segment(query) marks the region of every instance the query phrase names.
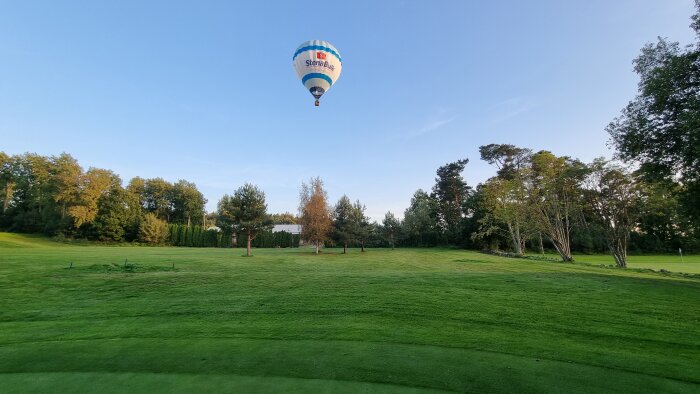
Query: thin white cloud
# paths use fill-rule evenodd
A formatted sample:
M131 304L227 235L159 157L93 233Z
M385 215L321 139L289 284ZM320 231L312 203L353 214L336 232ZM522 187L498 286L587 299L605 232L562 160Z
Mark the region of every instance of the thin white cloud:
M407 135L408 138L414 138L426 134L433 132L454 121L457 117L456 115L445 117L444 111L439 111L444 113L437 116L428 122L420 129L414 132Z
M530 111L536 107L532 101L528 99L520 97L513 97L498 103L486 109L488 123L493 124L503 122Z
M419 134L424 134L438 129L441 127L450 123L456 119L456 115L446 119L435 120L425 125L424 128L419 131Z

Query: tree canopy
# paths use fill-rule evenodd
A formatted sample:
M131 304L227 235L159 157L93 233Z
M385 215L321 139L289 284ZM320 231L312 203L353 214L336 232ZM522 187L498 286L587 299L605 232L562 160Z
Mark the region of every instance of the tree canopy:
M245 234L247 238L247 256L251 256L251 241L262 231L271 228L273 223L267 214L267 206L265 200L265 194L258 188L252 184L246 183L235 191L232 196L224 195L218 205L218 218L221 224L228 226L232 231Z
M696 13L692 18L692 26L699 40L695 44L684 47L660 37L657 42L647 44L634 61L634 69L640 78L637 95L622 111L621 115L610 123L607 128L620 159L638 164L647 177L659 179L678 179L682 186L679 191L684 210L696 222L696 227L700 226L700 1L696 0Z
M318 177L311 179L308 184L303 182L300 191L299 216L299 222L302 226L302 239L315 245L316 252L318 255L321 244L329 238L332 227L331 211L327 201L327 194L323 187L323 181Z

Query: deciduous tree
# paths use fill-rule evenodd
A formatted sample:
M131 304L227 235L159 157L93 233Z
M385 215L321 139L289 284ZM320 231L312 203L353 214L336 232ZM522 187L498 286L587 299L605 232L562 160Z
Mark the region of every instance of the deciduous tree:
M586 167L581 162L565 157L558 157L547 151L540 151L532 156L532 182L533 186L530 202L533 208L534 213L533 217L540 230L547 236L563 260L567 262L573 261L571 250L571 231L576 224L581 208L582 198L581 183L586 175Z
M168 236L168 227L166 221L159 219L154 213L148 213L142 218L139 229L139 234L141 241L155 245L159 245L164 243Z
M81 204L81 192L84 187L85 177L83 170L75 158L69 155L64 153L56 157L52 158L51 175L51 183L53 198L60 210L61 219L65 219L70 209Z
M169 221L172 213L172 191L173 185L161 178L146 179L143 186L144 198L143 196L145 211L153 213L159 218L164 220Z
M13 158L3 152L0 152L0 199L2 202L2 214L4 214L9 208L14 189L15 182L12 175Z
M614 165L602 159L598 159L589 165L590 172L585 181L585 195L588 207L592 210L593 216L604 230L608 247L615 260L618 267L626 268L627 264L627 249L631 231L637 224L640 212L641 198L640 188L632 176L624 168Z
M532 225L531 187L532 189L530 161L531 153L529 149L519 148L509 144L492 144L479 147L482 160L494 165L498 170L497 176L489 179L483 186L483 207L485 211L480 223L479 231L474 235L478 237L484 237L504 229L515 253L523 255L526 242L536 231L536 226Z
M640 78L637 96L622 110L622 114L606 127L621 159L627 161L640 163L642 170L649 176L671 180L678 179L682 186L679 191L684 211L694 220L696 229L700 229L700 40L693 45L682 48L678 43L659 38L658 43L646 45L634 62L634 69ZM696 0L696 13L692 18L692 27L700 38L700 1Z
M78 229L85 224L91 223L96 217L98 210L98 202L101 197L106 194L115 183L120 185L119 177L111 171L97 168L90 168L79 180L79 190L77 199L73 205L68 208L68 214L73 220L74 227Z
M194 183L184 180L180 180L172 186L170 197L172 209L172 216L170 221L176 223L182 223L190 226L194 220L194 224L203 224L203 217L205 210L204 208L207 200L204 198L203 194L199 191Z
M438 243L439 233L437 218L437 214L436 201L422 189L418 189L413 195L409 207L405 210L404 215L403 227L405 236L407 236L410 244L421 246L434 246Z
M532 225L533 213L529 192L526 188L522 177L515 175L510 179L504 179L500 177L492 177L484 184L483 193L483 206L486 211L480 222L481 226L478 235L482 237L504 229L506 234L509 238L514 252L523 255L526 242L535 232L536 227Z
M323 183L319 177L310 179L309 184L303 183L300 190L299 221L302 226L302 237L305 241L313 243L316 248L316 254L318 254L321 244L328 239L332 225L331 213L327 201L327 195L323 187Z
M271 220L272 218L274 224L298 224L298 218L297 216L293 214L288 212L283 212L285 213L280 213L272 214L271 216Z
M126 239L133 240L133 228L138 225L140 217L140 209L134 209L136 204L132 199L132 195L122 187L119 178L115 176L112 181L109 190L99 198L97 205L97 214L92 225L92 237L96 238L102 241L108 241L119 242Z

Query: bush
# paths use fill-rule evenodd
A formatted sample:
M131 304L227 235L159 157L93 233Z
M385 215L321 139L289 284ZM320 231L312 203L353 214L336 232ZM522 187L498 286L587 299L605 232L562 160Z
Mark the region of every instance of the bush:
M140 240L148 244L157 245L163 244L168 237L169 233L168 230L168 226L166 222L157 218L153 213L148 213L143 218L139 227L139 236Z

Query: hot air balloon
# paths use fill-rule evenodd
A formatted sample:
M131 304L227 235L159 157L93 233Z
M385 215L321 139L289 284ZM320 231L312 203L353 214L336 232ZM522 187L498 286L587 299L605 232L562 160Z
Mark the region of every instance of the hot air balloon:
M342 69L342 62L341 57L338 51L333 45L326 41L316 40L303 42L296 50L293 57L293 64L298 77L304 86L308 89L315 99L315 106L319 106L319 100L322 95L329 90L339 77Z

